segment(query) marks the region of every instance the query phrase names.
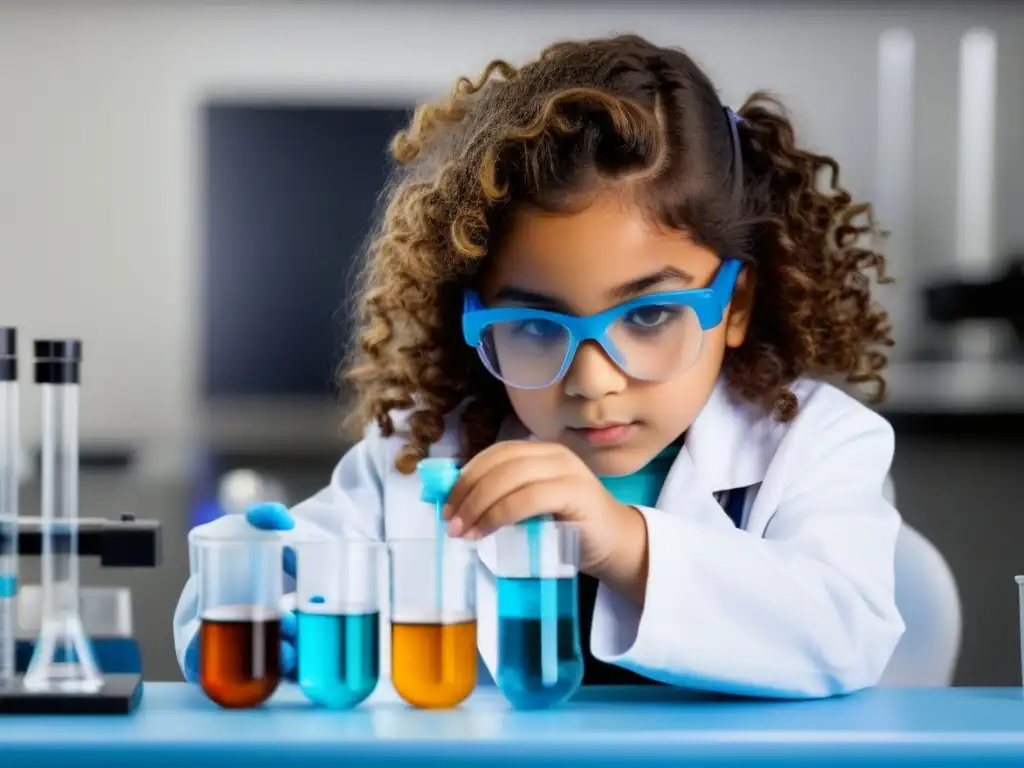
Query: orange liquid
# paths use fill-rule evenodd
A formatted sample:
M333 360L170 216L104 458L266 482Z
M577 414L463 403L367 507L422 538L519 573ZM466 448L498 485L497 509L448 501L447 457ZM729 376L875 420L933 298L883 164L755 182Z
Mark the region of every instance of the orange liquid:
M437 709L455 707L467 698L477 684L477 645L475 620L451 624L392 624L392 682L398 694L408 703L416 707Z
M258 706L271 697L279 684L280 644L280 618L269 620L202 620L200 626L199 651L199 679L202 690L212 701L225 708L249 708Z

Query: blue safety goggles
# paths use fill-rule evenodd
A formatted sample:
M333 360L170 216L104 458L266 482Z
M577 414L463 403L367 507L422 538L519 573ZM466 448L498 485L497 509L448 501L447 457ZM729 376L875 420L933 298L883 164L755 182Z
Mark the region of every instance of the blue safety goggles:
M462 321L464 339L469 346L475 347L489 372L509 386L524 389L539 389L552 385L566 374L581 342L594 341L630 377L647 381L663 381L676 377L690 368L700 356L705 332L719 324L730 301L743 262L732 258L724 260L712 284L706 288L672 291L641 296L596 314L580 317L539 309L521 307L485 308L476 292L466 291Z

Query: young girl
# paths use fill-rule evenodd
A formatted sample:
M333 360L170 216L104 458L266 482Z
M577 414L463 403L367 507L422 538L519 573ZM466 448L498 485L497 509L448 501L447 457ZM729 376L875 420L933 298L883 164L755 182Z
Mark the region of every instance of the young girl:
M446 511L449 535L481 540L479 651L493 675L496 657L493 583L483 538L502 526L544 513L581 528L580 609L586 683L658 682L717 691L780 697L824 697L877 684L904 628L894 601L894 547L901 519L882 494L894 448L889 424L826 380L875 384L880 397L885 358L876 348L892 344L884 313L870 304L868 269L884 278L884 260L862 238L876 233L869 209L839 187L836 161L797 146L792 126L773 99L757 93L735 114L721 103L709 79L684 53L625 36L553 45L521 69L494 61L476 83L462 78L447 101L420 107L392 148L402 167L366 270L358 348L345 373L358 396L352 418L366 432L338 464L328 488L292 509L256 508L248 517L256 525L286 527L300 517L334 533L376 539L433 534L435 520L420 499L415 467L426 456L458 456L464 466ZM175 617L176 646L186 677L194 677L196 613L194 577L186 587Z

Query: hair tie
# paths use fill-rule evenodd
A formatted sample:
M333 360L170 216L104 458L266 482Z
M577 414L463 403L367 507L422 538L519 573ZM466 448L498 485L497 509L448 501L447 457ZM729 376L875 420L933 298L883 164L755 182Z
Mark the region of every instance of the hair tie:
M730 107L725 107L724 110L728 118L732 135L734 166L734 196L738 198L742 198L743 176L743 167L741 145L738 130L738 124L743 122L743 118L735 113Z

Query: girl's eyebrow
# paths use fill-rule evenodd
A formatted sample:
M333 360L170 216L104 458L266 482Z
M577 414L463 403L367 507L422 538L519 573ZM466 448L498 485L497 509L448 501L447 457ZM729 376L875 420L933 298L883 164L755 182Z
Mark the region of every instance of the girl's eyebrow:
M504 286L495 294L495 300L513 302L537 308L541 308L566 314L572 314L568 304L563 300L553 296L533 291L516 286Z
M607 294L612 300L621 301L638 295L664 282L671 280L681 281L687 284L693 283L693 276L673 267L666 267L658 271L627 282L610 290ZM574 314L569 306L564 300L554 296L512 285L503 287L495 294L495 300L513 302L537 308L545 309L566 314Z
M648 275L636 279L612 289L608 293L609 298L620 301L639 295L660 284L672 280L681 281L687 284L693 284L693 277L687 273L670 266Z

